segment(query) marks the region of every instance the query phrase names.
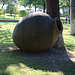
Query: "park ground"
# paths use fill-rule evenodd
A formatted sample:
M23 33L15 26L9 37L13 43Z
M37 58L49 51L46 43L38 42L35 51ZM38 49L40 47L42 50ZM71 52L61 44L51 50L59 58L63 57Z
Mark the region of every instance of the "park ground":
M55 49L53 48L46 52L38 53L30 53L22 52L18 49L17 48L14 44L12 39L12 35L14 27L15 27L16 23L5 23L1 22L0 25L0 75L75 75L75 36L71 35L70 34L70 24L63 24L64 29L63 32L63 36L65 45L65 49Z

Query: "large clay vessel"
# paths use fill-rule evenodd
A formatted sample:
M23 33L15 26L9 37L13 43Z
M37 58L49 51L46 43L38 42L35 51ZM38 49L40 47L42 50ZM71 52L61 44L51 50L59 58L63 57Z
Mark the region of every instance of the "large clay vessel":
M27 15L20 20L16 26L13 32L13 40L15 44L19 49L20 47L20 50L28 51L29 53L29 51L33 52L34 51L35 52L40 51L44 51L50 49L52 46L53 48L53 46L57 40L58 36L58 34L62 32L63 28L61 22L59 18L56 18L54 19L47 14L43 13L32 13L28 15Z

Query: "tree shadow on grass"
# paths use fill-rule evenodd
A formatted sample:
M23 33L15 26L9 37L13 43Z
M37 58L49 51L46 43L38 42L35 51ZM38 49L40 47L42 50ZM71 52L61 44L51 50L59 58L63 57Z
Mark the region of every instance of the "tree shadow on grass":
M27 66L29 69L34 69L34 70L41 70L46 72L49 71L49 72L57 72L60 71L63 72L64 75L75 75L75 63L73 61L70 60L70 57L65 49L54 49L54 48L50 49L49 51L46 51L46 52L41 52L41 53L38 52L38 53L27 53L27 52L23 52L21 50L18 49L17 50L11 50L11 48L13 49L13 43L11 43L12 42L12 38L10 37L12 33L10 32L10 30L0 30L0 40L1 42L0 43L2 45L1 48L0 48L1 50L0 50L0 75L12 75L12 73L14 69L11 68L9 68L12 65L18 66L18 71L17 72L19 71L20 69L22 69L23 67L20 67L20 65L19 64L21 63L24 64L24 66ZM3 51L5 49L6 50L6 47L9 47L10 46L11 48L8 49L9 51ZM4 49L1 49L2 48L4 47ZM29 70L29 71L32 71L32 70ZM7 71L9 69L9 71ZM10 44L12 44L10 45ZM6 45L6 46L5 46ZM24 68L25 68L25 67ZM12 69L12 70L11 69ZM15 75L15 74L14 75Z
M7 55L7 59L3 58L4 61L6 62L3 70L4 70L4 75L6 75L7 72L7 75L11 75L10 72L12 71L5 72L6 68L8 68L8 66L13 64L19 66L19 69L23 68L22 67L21 68L19 64L21 63L30 68L33 68L35 70L41 70L47 72L48 71L52 72L56 72L60 71L63 72L64 75L74 75L75 73L75 63L71 61L69 56L68 55L66 50L62 49L56 49L52 48L52 49L46 52L36 53L31 53L23 52L19 50L15 50L10 52L10 51L5 55ZM2 75L1 73L0 75Z
M14 18L14 15L6 15L9 16L13 16Z
M9 46L13 46L12 34L9 29L5 29L7 30L0 30L0 48L5 48Z

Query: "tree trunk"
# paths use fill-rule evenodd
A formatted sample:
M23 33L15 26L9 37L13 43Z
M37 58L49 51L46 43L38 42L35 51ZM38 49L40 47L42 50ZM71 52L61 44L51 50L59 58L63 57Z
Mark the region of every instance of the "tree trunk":
M75 35L75 0L70 0L70 10L71 8L70 13L71 11L70 15L71 13L71 34L74 35Z
M59 0L46 0L47 2L47 13L54 18L57 17L59 17Z
M43 11L45 14L45 2L44 0L43 7Z
M51 17L56 18L54 17L59 17L60 19L59 8L59 0L46 0L47 4L47 15L48 13ZM54 48L66 48L64 46L64 42L63 37L61 32L58 37L58 39L54 46Z
M4 4L3 2L2 9L3 9Z
M70 5L69 6L69 17L70 15ZM70 3L70 1L71 0L69 0L69 5Z
M4 0L1 2L3 2L2 9L3 9L4 4Z
M36 3L35 5L35 13L36 11Z
M70 5L69 7L69 25L70 23ZM70 0L69 0L69 4L70 4Z

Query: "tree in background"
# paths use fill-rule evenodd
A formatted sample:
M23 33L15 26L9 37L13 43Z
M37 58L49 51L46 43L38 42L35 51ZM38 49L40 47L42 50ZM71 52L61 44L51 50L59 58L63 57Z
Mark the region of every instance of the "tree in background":
M18 2L19 4L24 6L24 7L28 5L27 2L28 4L28 0L18 0Z
M0 0L0 3L4 4L2 6L3 9L3 6L9 2L11 0Z
M35 11L36 13L36 9L39 5L43 6L43 10L45 13L45 0L18 0L19 4L24 6L24 7L28 5L31 6L31 5L35 6Z
M2 10L3 8L3 7L6 3L7 5L10 0L0 0L0 3L4 4L2 6ZM3 13L5 17L5 10L3 10Z
M64 9L64 8L68 8L70 5L69 4L69 0L59 0L59 3L60 7Z
M7 4L9 6L9 4L12 5L11 7L14 6L11 3L16 4L17 3L17 0L0 0L0 3L4 4L2 5L2 10L4 5ZM3 13L5 17L5 9ZM10 9L8 9L8 12ZM12 10L10 12L12 13ZM9 8L9 7L8 7Z
M45 12L45 9L46 5L44 4L46 4L45 0L38 0L38 7L39 5L43 6L43 12Z
M13 13L16 14L18 13L18 9L19 9L17 5L14 5L13 9Z
M18 1L16 0L0 0L0 3L4 4L2 5L2 9L5 4L13 3L11 2L16 3Z
M36 9L38 4L38 0L28 0L28 4L31 5L32 3L34 7L35 5L35 11L36 13Z
M15 5L11 3L9 3L6 9L7 14L8 13L10 13L11 16L14 12L14 14L18 13L18 7Z
M14 5L13 10L14 16L14 20L16 16L17 13L18 15L18 9L19 9L17 5Z
M33 4L34 7L35 5L35 13L36 11L36 7L40 6L39 5L43 6L43 12L45 12L45 0L29 0L28 3L29 4Z
M61 9L62 7L64 13L64 9L67 8L69 9L69 11L63 14L70 15L70 0L59 0L59 5Z
M38 0L23 0L21 1L21 0L18 0L21 5L26 6L26 5L31 5L31 4L34 6L35 6L35 12L36 12L36 8L38 4ZM23 1L23 2L22 2Z
M15 6L11 3L9 4L8 5L6 9L6 12L11 14L9 15L12 15L13 11L13 7Z

